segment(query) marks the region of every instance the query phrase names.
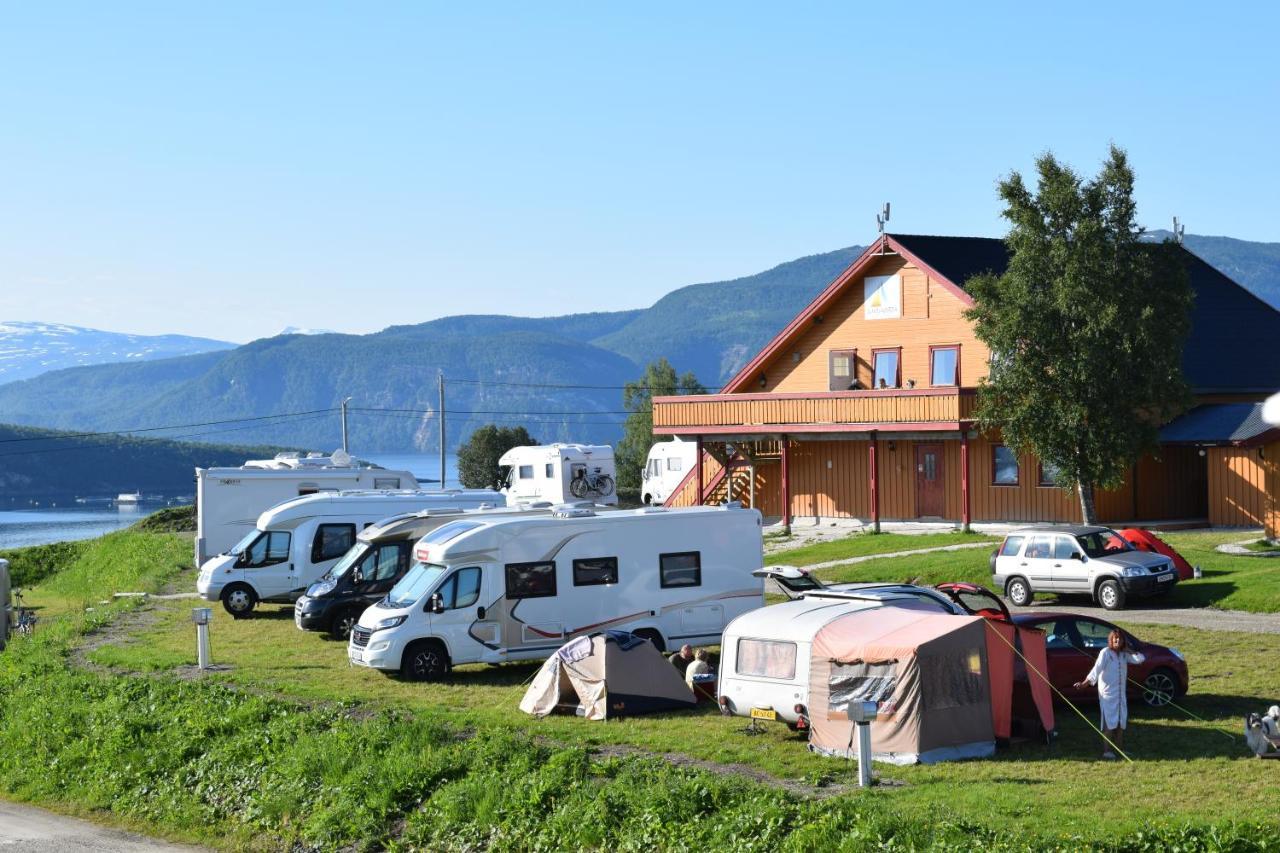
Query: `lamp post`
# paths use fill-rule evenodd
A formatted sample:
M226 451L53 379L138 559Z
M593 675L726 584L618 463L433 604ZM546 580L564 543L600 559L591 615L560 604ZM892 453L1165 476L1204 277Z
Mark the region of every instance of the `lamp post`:
M198 667L201 671L208 670L210 662L209 626L212 614L212 608L193 608L192 615L192 620L196 627Z

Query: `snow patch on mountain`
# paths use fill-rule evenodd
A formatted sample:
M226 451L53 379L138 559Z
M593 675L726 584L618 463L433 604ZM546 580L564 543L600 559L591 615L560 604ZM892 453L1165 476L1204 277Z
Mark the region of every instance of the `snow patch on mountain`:
M49 371L72 367L127 361L145 361L233 348L236 344L210 339L179 335L148 336L123 334L64 324L27 321L0 321L0 383L28 379Z

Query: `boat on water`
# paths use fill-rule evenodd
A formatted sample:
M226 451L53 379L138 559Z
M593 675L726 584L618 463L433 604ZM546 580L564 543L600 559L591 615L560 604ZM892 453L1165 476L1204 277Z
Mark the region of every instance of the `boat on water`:
M142 495L138 492L132 493L120 493L115 500L118 505L139 504L142 500Z

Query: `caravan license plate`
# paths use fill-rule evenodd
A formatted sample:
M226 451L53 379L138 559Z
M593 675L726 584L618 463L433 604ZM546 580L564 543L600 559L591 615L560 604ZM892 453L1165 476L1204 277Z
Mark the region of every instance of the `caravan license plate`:
M755 719L774 721L777 719L777 714L775 710L770 709L752 708L750 711L750 718Z

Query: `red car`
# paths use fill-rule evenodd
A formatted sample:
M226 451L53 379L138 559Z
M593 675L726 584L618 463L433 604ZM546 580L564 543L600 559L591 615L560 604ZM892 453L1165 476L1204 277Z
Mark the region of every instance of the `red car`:
M1016 625L1039 629L1045 633L1049 680L1056 689L1073 702L1097 699L1096 688L1088 685L1078 691L1073 685L1084 680L1102 649L1106 647L1109 633L1117 629L1125 635L1129 648L1146 656L1143 663L1129 665L1129 695L1152 707L1163 707L1188 691L1188 672L1185 660L1177 649L1141 641L1128 632L1104 620L1089 616L1062 613L1038 612L1015 615L1011 618Z

